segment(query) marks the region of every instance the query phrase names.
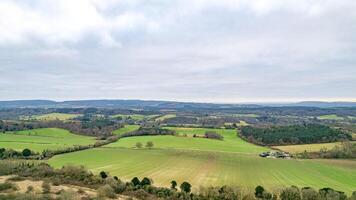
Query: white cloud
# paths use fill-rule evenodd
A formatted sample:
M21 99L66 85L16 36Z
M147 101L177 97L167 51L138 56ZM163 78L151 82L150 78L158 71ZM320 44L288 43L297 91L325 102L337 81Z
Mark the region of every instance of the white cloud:
M225 100L269 98L289 99L304 98L356 98L351 92L356 82L355 75L356 23L356 2L352 0L208 0L147 1L139 0L58 0L54 1L42 0L1 0L0 5L0 72L8 75L0 77L0 98L141 98L191 100Z

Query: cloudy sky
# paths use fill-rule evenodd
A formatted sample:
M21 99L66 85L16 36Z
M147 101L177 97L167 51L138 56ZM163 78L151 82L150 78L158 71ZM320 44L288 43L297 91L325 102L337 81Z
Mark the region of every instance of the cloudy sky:
M144 99L213 102L259 102L313 100L337 100L356 101L356 0L175 0L28 0L0 0L0 100L21 99L50 99L57 100L80 99Z

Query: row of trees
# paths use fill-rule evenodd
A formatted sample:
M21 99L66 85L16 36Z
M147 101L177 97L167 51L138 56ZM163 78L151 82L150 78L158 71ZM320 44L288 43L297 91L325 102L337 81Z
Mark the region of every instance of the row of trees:
M305 124L303 125L280 126L276 126L265 128L258 128L250 126L246 126L241 128L241 136L252 142L260 144L269 145L276 145L297 144L320 143L341 141L348 140L352 139L351 135L338 129L331 128L327 126L318 124Z
M154 147L154 143L152 141L148 141L145 145L145 147L150 149ZM143 146L144 145L140 142L137 142L135 145L136 148L141 149Z
M113 131L123 127L123 124L118 123L111 120L107 118L100 118L96 119L92 119L88 121L70 121L66 122L58 120L48 121L42 121L24 122L0 121L0 132L14 131L29 130L39 128L61 128L66 129L76 134L92 136L103 137L107 137L111 136Z
M305 159L314 158L326 158L330 159L335 158L333 159L344 158L350 159L356 158L356 143L352 143L348 141L344 141L339 145L337 145L331 149L321 148L319 152L309 152L305 151L301 153L297 153L296 156L297 157Z
M166 129L162 129L158 127L140 127L139 129L135 131L122 134L118 137L122 138L127 137L140 136L157 135L175 135L176 133L175 131Z
M101 140L96 142L97 143L86 145L75 145L75 146L52 150L48 149L43 150L41 153L32 151L31 150L26 148L22 151L18 151L11 149L0 148L0 160L6 159L10 159L14 158L18 159L39 160L48 159L56 155L67 153L84 150L98 147L103 146L116 141L118 140L118 136L111 136L105 140Z

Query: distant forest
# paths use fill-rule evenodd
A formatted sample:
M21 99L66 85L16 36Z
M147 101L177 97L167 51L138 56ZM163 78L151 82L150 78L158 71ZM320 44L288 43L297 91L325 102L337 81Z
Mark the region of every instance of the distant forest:
M259 128L247 126L241 128L241 136L252 142L259 144L270 145L298 144L319 143L333 142L337 141L350 140L352 139L351 135L338 129L330 128L330 127L318 124L307 124L305 125L276 126L265 128Z

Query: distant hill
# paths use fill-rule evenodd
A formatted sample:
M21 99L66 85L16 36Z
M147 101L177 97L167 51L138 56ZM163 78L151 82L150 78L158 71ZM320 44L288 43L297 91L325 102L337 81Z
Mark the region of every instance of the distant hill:
M26 108L43 107L52 107L56 105L57 103L58 102L47 100L16 100L12 101L0 101L0 108L23 108L28 107Z
M295 103L296 106L300 106L317 107L327 108L334 107L356 107L356 102L330 102L312 101L305 101L301 102Z
M222 109L245 108L274 107L316 107L321 108L344 107L356 107L356 102L329 102L313 101L309 101L294 103L276 103L270 104L266 103L254 104L225 104L203 103L181 102L168 101L138 100L88 100L66 101L59 102L55 101L45 100L16 100L12 101L0 101L0 108L78 108L87 107L110 108L133 108L142 109L146 108L165 109Z

